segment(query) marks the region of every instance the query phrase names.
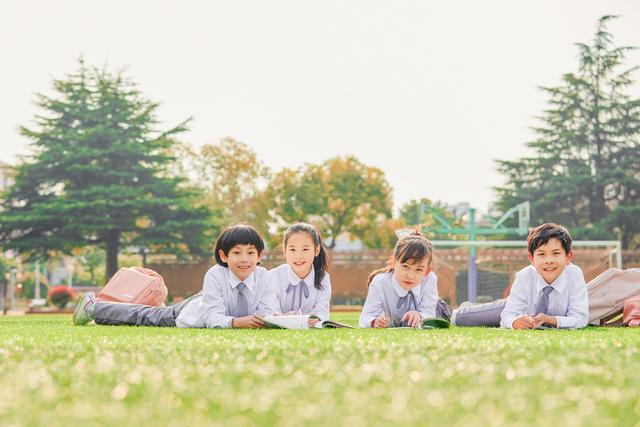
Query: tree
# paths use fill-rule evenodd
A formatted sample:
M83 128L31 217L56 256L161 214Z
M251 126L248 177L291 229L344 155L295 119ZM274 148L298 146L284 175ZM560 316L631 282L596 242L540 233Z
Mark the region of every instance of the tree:
M198 152L193 152L190 162L193 183L202 189L207 205L220 211L225 225L241 222L248 222L254 223L256 216L253 211L253 200L266 185L269 175L269 170L258 158L255 152L247 145L232 138L224 138L216 144L204 144Z
M359 233L361 239L364 245L369 248L382 249L393 249L398 239L395 233L398 229L406 228L406 224L403 218L389 218L385 216L379 216L376 220L369 222L366 227L362 228Z
M105 69L88 68L80 58L78 71L53 82L54 96L38 95L38 104L45 113L35 117L37 129L21 128L21 133L32 141L33 152L15 168L15 182L5 194L0 215L0 241L5 247L40 256L57 249L69 254L74 248L96 245L105 247L107 279L116 272L119 247L124 244L147 246L180 253L190 252L202 254L210 243L206 221L211 213L206 207L198 204L199 192L181 185L182 179L168 175L167 169L173 160L168 153L175 142L174 136L186 130L187 121L166 131L159 131L155 114L158 104L145 99L135 85L120 72L114 74Z
M320 165L306 164L297 170L285 169L273 176L264 197L271 201L271 215L276 225L282 228L289 223L300 221L308 221L319 227L327 242L329 248L335 247L337 237L345 231L362 238L369 228L365 225L371 221L391 217L391 190L383 171L377 168L363 164L353 156L331 158Z
M531 216L534 224L551 221L566 224L577 238L619 238L627 248L640 231L640 222L636 221L640 213L640 100L631 98L625 91L633 84L632 74L638 67L618 71L630 47L616 47L606 25L614 16L604 16L599 21L592 45L577 43L580 53L580 66L577 72L564 75L561 86L541 88L549 95L549 106L539 118L543 125L533 128L538 138L527 144L536 155L513 161L498 161L498 169L506 178L506 185L495 189L498 196L497 207L506 209L528 199L532 204Z

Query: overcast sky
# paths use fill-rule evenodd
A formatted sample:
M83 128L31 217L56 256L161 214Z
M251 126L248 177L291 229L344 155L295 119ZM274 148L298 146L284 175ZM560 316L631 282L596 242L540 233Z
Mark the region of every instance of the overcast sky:
M191 130L182 139L197 146L229 136L247 143L274 171L349 153L384 170L393 189L396 209L410 199L424 197L453 204L466 201L484 210L494 198L490 187L502 184L492 159L515 159L528 153L524 143L533 137L529 129L546 104L538 85L559 85L562 74L577 70L577 42L591 42L598 18L606 13L622 15L608 26L619 45L640 46L640 1L372 1L123 1L17 1L3 2L0 18L1 77L0 82L0 161L16 163L16 155L28 153L28 141L18 134L18 125L31 125L36 112L36 93L51 94L51 81L75 70L81 53L92 66L108 64L114 68L128 67L127 73L150 99L163 103L158 115L167 128L193 115ZM640 65L640 54L634 51L628 58L627 65ZM637 83L632 92L640 95Z

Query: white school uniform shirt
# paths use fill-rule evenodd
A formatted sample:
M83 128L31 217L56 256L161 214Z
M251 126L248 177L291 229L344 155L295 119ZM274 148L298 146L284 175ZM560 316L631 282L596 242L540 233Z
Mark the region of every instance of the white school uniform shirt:
M393 272L378 273L373 279L369 286L367 296L360 316L359 325L362 328L370 328L373 320L384 314L390 322L390 326L399 326L400 320L405 313L398 309L397 305L400 298L405 297L408 293L407 289L402 288L395 278ZM420 283L412 289L415 299L417 311L421 314L422 319L435 317L438 298L437 281L437 275L433 272L431 272L423 277Z
M233 274L229 268L219 265L215 265L206 272L203 282L203 290L191 298L176 319L176 326L180 328L230 328L237 307L237 285L242 282L246 285L249 314L270 315L277 312L277 300L269 282L268 272L265 268L258 266L243 282Z
M280 312L285 313L292 311L292 302L293 304L293 311L298 311L298 296L296 296L296 301L292 301L294 291L287 293L286 291L290 284L295 287L300 286L300 280L304 281L309 291L308 298L303 295L301 309L301 314L313 314L324 320L328 320L330 315L331 284L329 275L326 271L321 281L322 290L316 289L314 284L315 276L315 269L312 267L308 275L303 280L298 276L288 264L283 264L269 271L270 280L275 292L279 304ZM296 294L300 295L301 290L296 289Z
M584 328L588 322L588 296L583 273L579 267L570 262L551 285L553 289L549 294L548 314L557 317L557 328ZM516 319L525 315L534 316L539 298L542 296L542 289L548 285L542 276L536 272L534 265L530 265L517 273L509 296L506 301L505 307L501 315L501 328L512 328L513 323Z

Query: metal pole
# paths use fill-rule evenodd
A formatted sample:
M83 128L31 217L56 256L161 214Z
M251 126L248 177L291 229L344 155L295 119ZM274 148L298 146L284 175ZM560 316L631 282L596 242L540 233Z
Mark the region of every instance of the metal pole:
M68 268L67 267L68 279L68 284L67 286L71 288L73 285L73 280L74 264L74 260L72 257L69 261Z
M9 307L12 311L14 309L15 297L15 289L17 277L17 269L13 268L11 268L10 272L9 295Z
M41 299L40 282L40 265L39 261L35 261L34 272L34 280L35 284L34 297L36 299Z
M477 246L472 244L469 248L468 265L468 300L474 304L477 300L477 267L476 263L477 255ZM476 240L475 212L475 208L469 208L469 238L472 242Z
M6 314L6 291L7 283L4 277L0 277L0 314Z

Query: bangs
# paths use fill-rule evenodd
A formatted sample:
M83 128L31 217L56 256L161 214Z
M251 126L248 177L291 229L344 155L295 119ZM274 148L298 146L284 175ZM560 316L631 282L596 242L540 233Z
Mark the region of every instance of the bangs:
M232 248L237 245L252 245L257 249L258 253L262 253L264 249L264 242L259 233L252 227L248 225L240 224L226 228L218 238L214 251L214 255L217 263L226 267L227 267L227 263L223 262L219 255L219 251L221 251L227 256Z
M232 231L229 236L229 241L233 246L238 245L251 245L255 246L258 251L262 251L264 248L264 244L262 239L256 230L251 227L243 226L239 226Z
M407 238L411 240L398 248L396 255L396 259L403 263L417 263L430 256L432 253L430 246L426 244L421 235L419 238Z

